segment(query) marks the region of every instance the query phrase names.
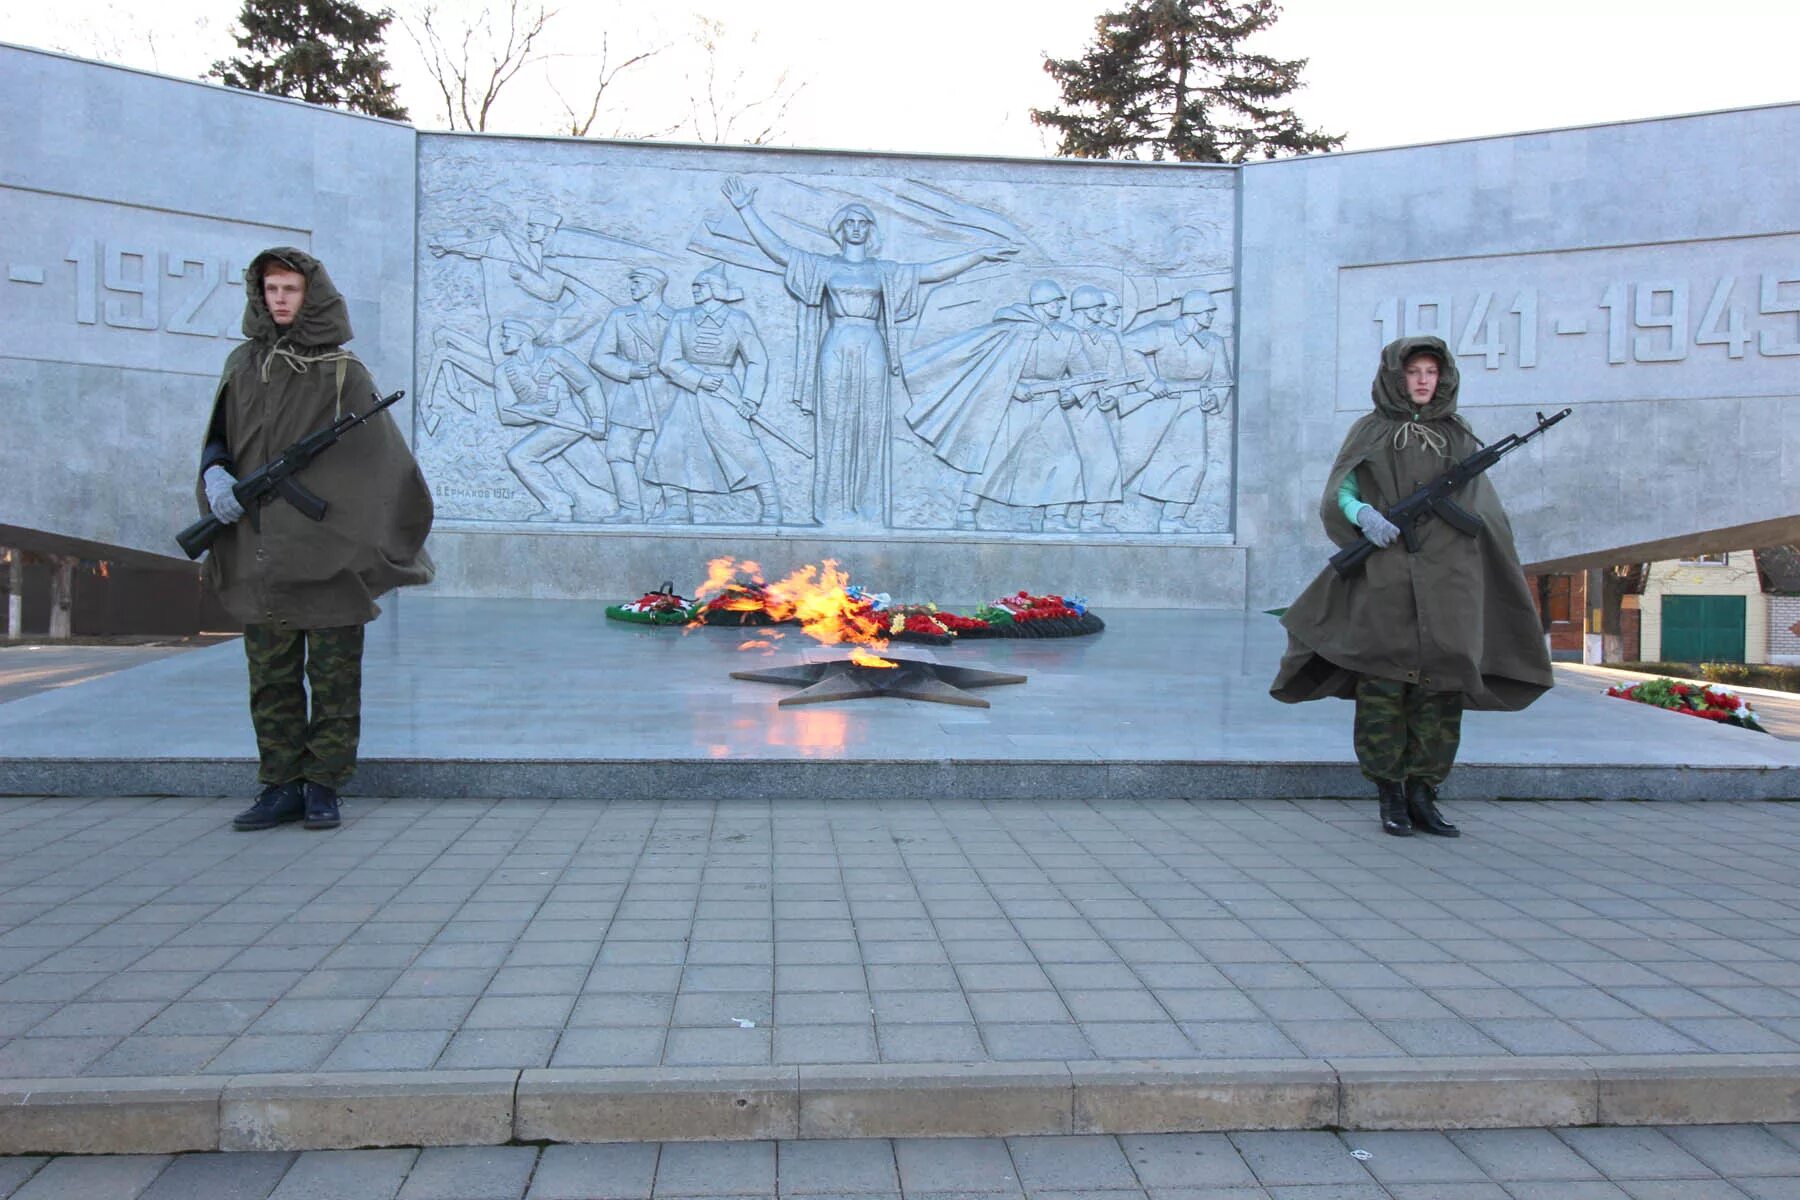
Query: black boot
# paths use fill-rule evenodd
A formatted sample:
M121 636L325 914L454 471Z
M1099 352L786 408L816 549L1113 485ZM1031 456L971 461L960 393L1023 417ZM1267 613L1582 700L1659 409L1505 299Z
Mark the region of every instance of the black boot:
M264 786L254 804L233 818L233 829L241 831L256 831L272 828L280 824L293 822L301 818L304 808L299 780L281 784Z
M1408 816L1406 799L1401 783L1394 781L1377 781L1377 785L1383 831L1389 835L1405 837L1412 836L1414 831L1412 823Z
M336 828L340 823L340 800L334 788L308 780L304 785L304 811L303 828L310 830L320 830Z
M1430 834L1443 837L1460 837L1460 831L1457 827L1445 820L1437 807L1435 787L1421 780L1408 780L1405 787L1405 809L1413 825Z

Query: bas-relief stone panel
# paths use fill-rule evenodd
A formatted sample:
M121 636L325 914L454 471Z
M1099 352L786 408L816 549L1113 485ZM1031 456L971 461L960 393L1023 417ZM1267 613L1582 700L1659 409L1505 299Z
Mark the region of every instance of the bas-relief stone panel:
M1234 193L1230 172L1065 168L939 160L622 148L593 144L424 137L420 162L416 445L449 528L524 521L632 526L738 524L860 532L949 530L1230 537L1232 523L1235 399L1232 305Z

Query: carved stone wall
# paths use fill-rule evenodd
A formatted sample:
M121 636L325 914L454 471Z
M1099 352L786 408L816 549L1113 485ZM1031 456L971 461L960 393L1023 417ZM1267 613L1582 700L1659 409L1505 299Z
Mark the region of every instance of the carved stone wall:
M409 386L412 334L413 130L407 125L0 45L0 413L0 525L159 556L179 556L173 533L194 519L197 456L222 364L238 337L245 299L242 272L258 249L293 244L322 256L348 300L356 350L385 388Z
M420 157L416 444L449 528L471 532L524 522L598 529L762 525L761 530L855 534L949 530L996 534L1231 538L1233 483L1234 175L1229 171L647 147L523 139L423 136Z
M1752 525L1776 543L1800 535L1800 175L1789 167L1800 154L1800 106L1794 105L1261 164L1244 168L1242 271L1241 395L1240 542L1255 547L1248 592L1255 608L1288 603L1330 553L1315 514L1328 467L1348 425L1368 409L1378 347L1403 333L1438 333L1457 354L1462 377L1460 408L1482 438L1527 430L1536 411L1573 407L1573 416L1494 470L1524 561L1602 562L1607 551L1720 530L1710 550L1741 547L1729 530Z

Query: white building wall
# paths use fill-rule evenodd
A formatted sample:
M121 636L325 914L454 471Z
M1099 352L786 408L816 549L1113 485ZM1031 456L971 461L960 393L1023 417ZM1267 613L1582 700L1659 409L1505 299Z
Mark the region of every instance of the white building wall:
M1769 598L1762 593L1752 550L1729 552L1724 563L1668 561L1650 564L1641 601L1641 657L1646 661L1661 661L1662 599L1671 595L1737 595L1745 597L1745 663L1768 662Z

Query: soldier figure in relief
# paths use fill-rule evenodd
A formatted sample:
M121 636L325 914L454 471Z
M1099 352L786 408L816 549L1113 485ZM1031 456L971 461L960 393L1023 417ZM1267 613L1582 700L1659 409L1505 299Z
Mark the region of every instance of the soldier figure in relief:
M1078 386L1060 382L1089 371L1082 336L1060 318L1067 295L1055 281L1041 279L1031 286L1027 303L999 309L992 323L912 352L904 369L915 400L907 415L908 422L945 462L968 475L955 509L954 526L975 529L979 504L984 499L1012 507L1032 508L1032 528L1042 530L1048 510L1082 500L1081 462L1068 416Z
M727 494L748 490L757 497L761 524L780 524L782 516L771 465L749 419L760 407L768 381L768 354L749 315L728 306L744 296L730 281L722 264L698 273L691 285L695 306L677 311L670 322L659 355L659 368L673 385L672 405L652 447L645 478L669 490L670 505L666 520L692 523L691 493Z
M1132 419L1148 426L1154 440L1147 458L1131 479L1140 494L1163 503L1158 527L1160 532L1199 532L1189 515L1205 478L1207 451L1207 416L1223 412L1233 386L1231 356L1223 338L1209 331L1217 306L1208 291L1194 289L1181 296L1179 316L1175 320L1156 322L1122 335L1123 345L1153 361L1154 378L1146 385L1152 397Z
M661 347L674 310L662 299L668 276L656 267L639 267L629 273L628 289L634 303L614 309L603 324L590 359L608 396L606 453L619 506L611 521L641 523L645 518L640 480L641 464L669 405L669 385L658 364ZM652 513L666 512L666 498L658 494Z
M1082 470L1083 495L1080 504L1071 503L1061 515L1061 526L1067 530L1118 531L1114 517L1123 498L1123 474L1119 438L1119 416L1149 396L1139 386L1148 375L1139 357L1125 349L1114 324L1119 305L1116 295L1085 284L1076 288L1070 301L1077 329L1080 333L1089 370L1107 378L1080 389L1068 413Z
M527 321L508 320L501 323L499 335L501 358L495 369L495 399L498 416L503 425L534 428L505 452L508 467L544 508L527 519L536 522L569 521L574 519L575 499L562 488L548 465L590 439L606 438L605 410L598 379L578 357L563 348L537 345L537 333Z

